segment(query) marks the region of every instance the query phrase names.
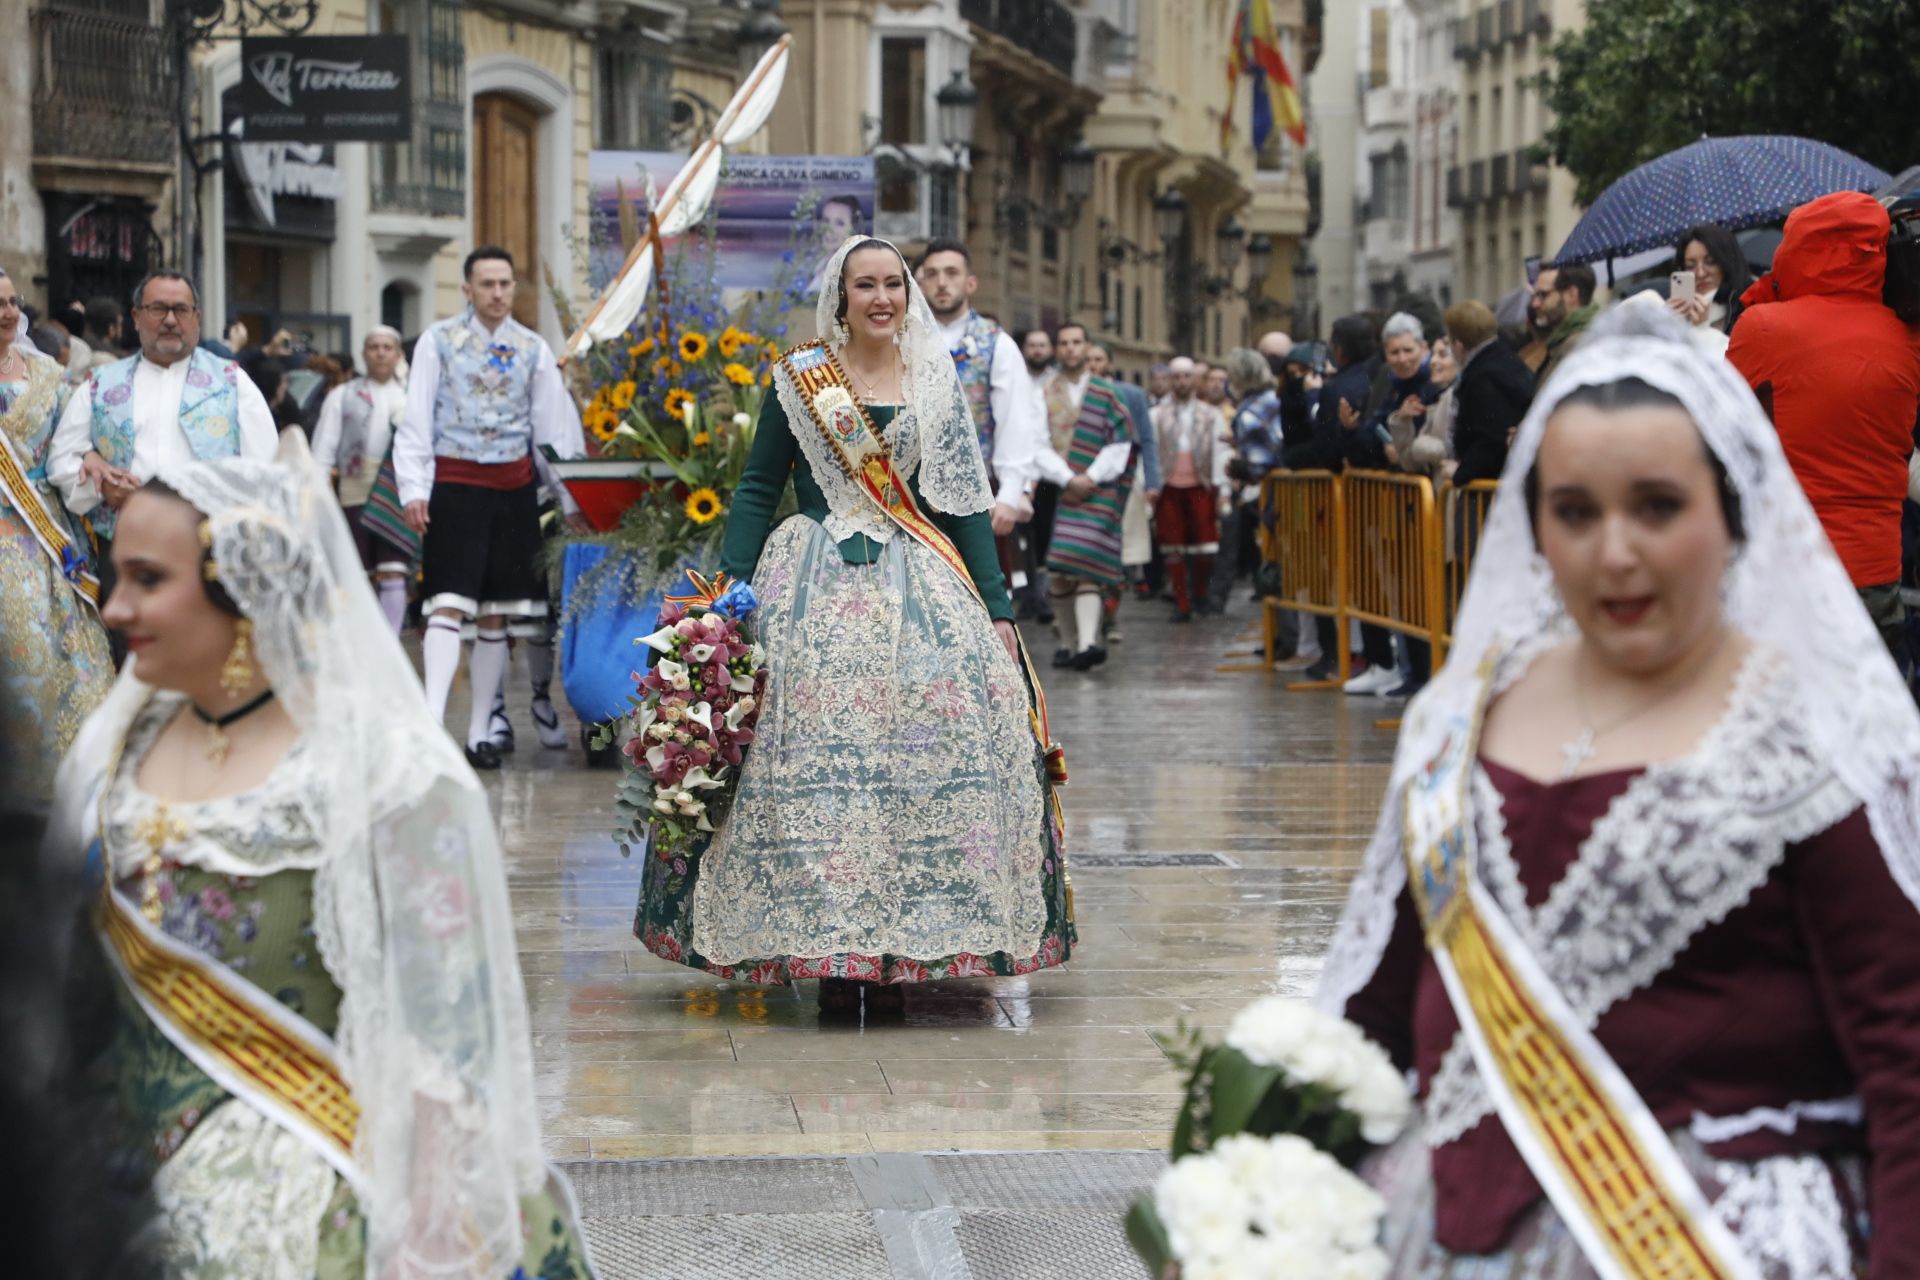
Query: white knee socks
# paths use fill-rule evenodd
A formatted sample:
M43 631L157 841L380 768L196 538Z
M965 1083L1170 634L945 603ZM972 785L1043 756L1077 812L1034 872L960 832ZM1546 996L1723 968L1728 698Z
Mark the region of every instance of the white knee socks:
M436 721L443 721L450 688L459 665L461 646L461 624L458 619L435 617L428 619L422 642L424 674L423 681L430 709Z
M549 698L554 664L554 652L551 637L543 635L524 638L532 695L536 700Z
M509 654L505 630L485 631L477 632L469 666L472 689L472 701L466 746L473 748L489 740L489 723L494 702L502 687Z
M404 579L393 577L380 577L376 584L378 600L383 613L397 634L403 630L408 602L407 585Z
M1074 596L1074 610L1080 650L1084 651L1100 644L1101 636L1102 599L1096 591L1084 591Z

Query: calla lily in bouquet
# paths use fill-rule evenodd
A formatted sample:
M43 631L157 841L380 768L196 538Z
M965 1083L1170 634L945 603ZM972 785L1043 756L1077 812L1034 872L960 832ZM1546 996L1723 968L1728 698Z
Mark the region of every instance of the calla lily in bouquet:
M1196 1234L1168 1216L1169 1206L1186 1203L1186 1192L1156 1193L1134 1204L1127 1221L1129 1239L1156 1276L1193 1280L1212 1274L1274 1277L1384 1276L1386 1259L1372 1245L1378 1233L1381 1202L1351 1171L1374 1149L1391 1144L1408 1122L1412 1104L1405 1079L1384 1053L1348 1021L1317 1012L1301 1001L1269 996L1237 1014L1221 1044L1207 1046L1191 1035L1183 1055L1192 1072L1171 1144L1174 1164L1160 1182L1180 1187L1205 1181L1226 1198L1226 1184L1257 1175L1265 1184L1242 1186L1232 1193L1256 1208L1221 1208L1254 1243L1234 1245L1277 1263L1214 1263L1219 1247L1198 1248L1195 1239L1234 1234L1222 1225ZM1290 1209L1257 1208L1268 1193L1308 1206L1308 1216L1339 1213L1338 1248L1297 1223ZM1360 1205L1373 1206L1365 1231L1350 1227ZM1293 1170L1276 1183L1271 1166L1279 1162ZM1291 1242L1274 1254L1275 1236ZM1212 1173L1186 1169L1195 1160Z
M746 634L744 620L758 606L750 586L720 576L711 583L691 573L696 590L689 596L670 597L658 616L659 629L635 642L652 650L653 665L637 675L633 710L600 732L595 748L618 742L627 764L615 801L624 829L616 833L624 855L635 842L647 842L661 860L681 857L718 828L730 808L764 700L768 677L765 654Z

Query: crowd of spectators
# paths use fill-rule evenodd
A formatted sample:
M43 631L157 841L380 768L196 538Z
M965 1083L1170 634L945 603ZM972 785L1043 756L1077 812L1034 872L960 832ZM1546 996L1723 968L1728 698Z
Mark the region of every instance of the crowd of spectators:
M1915 554L1920 542L1920 336L1885 303L1890 215L1874 197L1844 192L1807 203L1789 218L1768 272L1757 280L1735 235L1712 224L1690 228L1675 247L1670 276L1645 289L1616 289L1610 303L1665 307L1743 375L1775 423L1790 463L1892 653L1911 676L1908 601L1920 586ZM1502 328L1494 308L1476 299L1456 302L1439 314L1424 294L1402 297L1392 312L1359 312L1334 319L1323 351L1270 334L1260 349L1272 369L1280 442L1274 466L1287 469L1405 471L1456 490L1501 477L1512 440L1535 395L1577 345L1603 306L1595 271L1585 263L1542 268L1523 296L1525 323ZM1419 691L1431 662L1425 646L1361 624L1346 692L1399 699ZM1338 637L1330 620L1306 632L1283 629L1281 643L1299 650L1281 664L1324 682L1338 671ZM1479 530L1449 515L1446 557L1468 554ZM1520 315L1511 296L1497 314ZM1269 594L1285 594L1285 583L1269 582Z

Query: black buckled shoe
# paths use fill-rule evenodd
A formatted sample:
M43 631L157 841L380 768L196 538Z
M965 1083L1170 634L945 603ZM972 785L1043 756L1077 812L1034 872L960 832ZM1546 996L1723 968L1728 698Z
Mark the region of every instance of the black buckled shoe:
M502 755L491 741L484 741L475 746L465 747L466 758L471 767L477 770L499 770L502 765Z

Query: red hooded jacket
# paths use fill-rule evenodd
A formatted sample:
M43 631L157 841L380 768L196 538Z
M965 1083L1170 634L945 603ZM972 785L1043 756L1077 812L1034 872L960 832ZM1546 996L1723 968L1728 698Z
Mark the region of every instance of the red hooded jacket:
M1788 460L1856 587L1895 584L1901 574L1901 518L1920 397L1920 360L1914 337L1882 300L1890 219L1880 203L1865 194L1846 192L1820 197L1791 213L1770 272L1747 290L1742 300L1747 308L1735 325L1727 357L1770 408Z

